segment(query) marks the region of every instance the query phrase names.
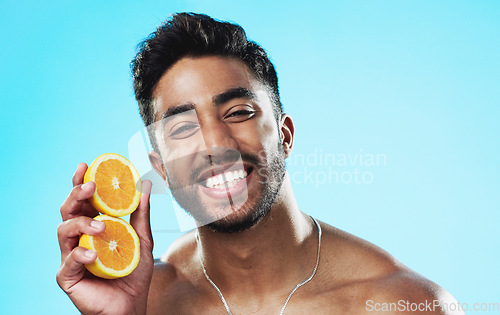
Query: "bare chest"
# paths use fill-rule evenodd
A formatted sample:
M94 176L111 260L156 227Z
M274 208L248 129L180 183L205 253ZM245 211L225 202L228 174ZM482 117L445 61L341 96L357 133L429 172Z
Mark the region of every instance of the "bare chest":
M347 289L340 289L338 290L332 290L315 292L311 290L297 291L289 300L286 304L283 314L291 315L300 314L357 314L364 313L365 309L365 302L359 293L355 291ZM154 302L156 306L154 311L148 311L149 314L228 314L224 305L219 295L214 291L210 291L210 287L206 290L201 290L193 288L189 289L181 286L161 299ZM232 315L243 314L260 314L279 315L286 301L286 297L253 296L250 295L245 298L236 299L227 298L227 302Z

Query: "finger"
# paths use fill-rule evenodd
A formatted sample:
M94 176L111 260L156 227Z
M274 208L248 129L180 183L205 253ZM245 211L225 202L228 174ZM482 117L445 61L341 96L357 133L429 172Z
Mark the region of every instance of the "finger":
M78 185L83 184L84 177L85 173L88 168L86 163L80 162L82 163L79 163L75 172L72 178L73 187L77 186Z
M91 207L87 206L83 206L88 203L87 199L91 197L94 193L95 189L95 182L89 182L82 185L78 185L74 187L66 199L63 203L60 209L61 214L63 221L67 220L76 216L85 215L95 217L93 216L99 215L97 211Z
M141 246L146 245L148 248L148 250L152 250L153 246L153 242L150 224L150 205L149 200L152 186L152 182L148 180L142 181L142 190L141 199L137 210L132 213L130 217L130 223L134 228L142 242L141 241Z
M97 257L97 253L94 251L86 249L82 247L76 247L65 259L56 275L56 279L58 284L65 292L72 287L82 279L85 273L85 269L84 264L89 264L95 261Z
M83 234L93 235L97 235L105 231L105 223L100 221L94 220L88 217L81 216L63 222L59 225L57 231L59 244L61 252L61 260L64 260L70 253L78 244L80 236Z

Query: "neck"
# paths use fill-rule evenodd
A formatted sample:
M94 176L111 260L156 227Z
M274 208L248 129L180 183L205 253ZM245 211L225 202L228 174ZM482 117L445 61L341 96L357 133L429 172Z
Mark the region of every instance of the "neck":
M253 227L247 231L229 234L213 232L205 227L199 228L201 255L208 274L226 296L239 296L246 297L250 294L257 296L270 296L274 294L286 295L298 283L309 277L316 263L317 251L317 231L311 218L300 211L293 196L290 181L286 175L279 193L268 215Z

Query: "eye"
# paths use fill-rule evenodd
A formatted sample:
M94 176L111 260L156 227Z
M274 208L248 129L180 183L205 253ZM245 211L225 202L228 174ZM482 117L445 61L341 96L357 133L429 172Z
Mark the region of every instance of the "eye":
M169 137L175 139L183 139L189 137L195 133L198 129L198 124L187 122L177 123L170 131Z
M251 118L257 113L253 110L245 109L240 109L228 113L224 118L229 121L232 122L242 122L247 120Z

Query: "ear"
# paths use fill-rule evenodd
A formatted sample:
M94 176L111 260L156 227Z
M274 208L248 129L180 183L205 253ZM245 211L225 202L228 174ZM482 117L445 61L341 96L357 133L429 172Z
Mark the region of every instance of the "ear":
M293 121L290 115L286 114L281 115L280 126L280 131L281 143L282 143L285 154L285 158L288 158L292 152L294 135L294 126Z
M168 182L166 179L166 172L161 158L157 152L155 151L150 151L148 154L149 159L151 164L155 170L163 179L168 189L169 187Z

